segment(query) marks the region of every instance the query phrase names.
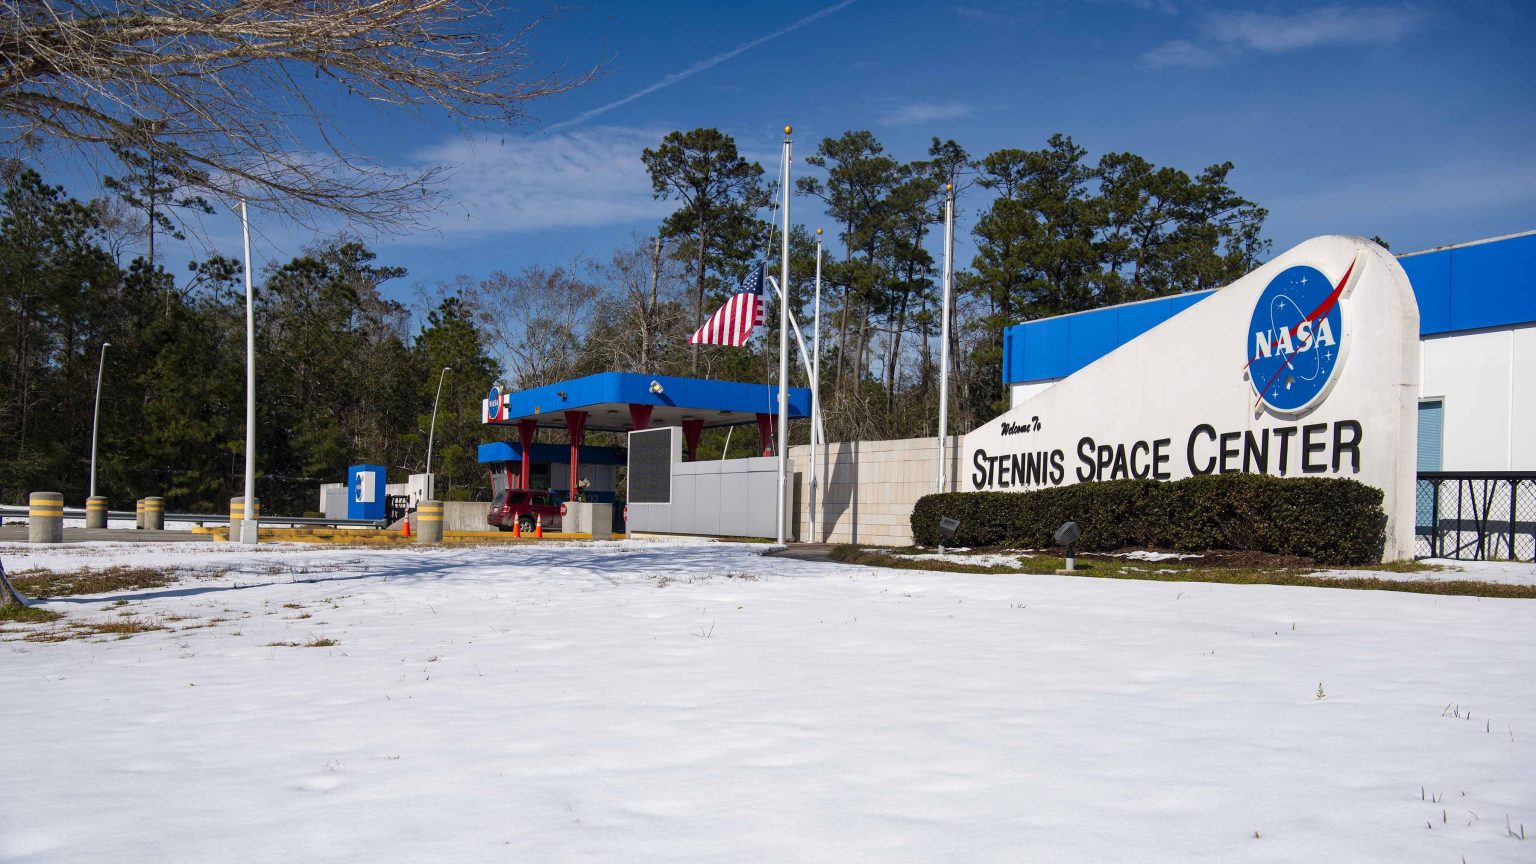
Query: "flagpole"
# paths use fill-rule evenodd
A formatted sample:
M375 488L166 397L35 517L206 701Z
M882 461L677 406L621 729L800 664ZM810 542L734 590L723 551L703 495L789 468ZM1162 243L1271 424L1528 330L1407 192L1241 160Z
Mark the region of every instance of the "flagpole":
M789 305L788 301L790 240L790 192L792 127L787 124L784 128L782 204L781 271L779 370L778 379L779 384L777 414L778 420L778 455L777 541L780 545L786 542L786 499L788 472L787 450L789 425L788 414L788 355Z
M947 463L948 399L950 352L950 325L952 310L954 196L953 183L947 183L945 189L945 224L940 376L940 393L938 427L938 455L937 492L943 493L948 491Z
M812 391L811 396L811 408L812 420L810 434L811 443L810 450L809 515L810 535L812 542L820 542L819 524L818 469L820 438L817 431L820 419L819 406L819 388L820 330L819 321L822 257L822 228L816 228L817 249L813 317L813 341L812 364L810 379Z

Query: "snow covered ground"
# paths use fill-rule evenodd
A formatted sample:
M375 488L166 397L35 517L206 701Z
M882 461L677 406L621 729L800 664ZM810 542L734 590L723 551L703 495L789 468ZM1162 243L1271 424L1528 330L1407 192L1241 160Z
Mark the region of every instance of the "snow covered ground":
M100 544L0 551L8 570L128 563L184 566L204 573L166 588L45 604L79 619L110 620L126 611L175 629L114 640L29 643L12 624L0 643L0 861L123 861L1224 861L1536 861L1536 602L1288 587L883 570L761 557L762 546L639 542L434 549ZM278 647L323 638L331 647Z
M1531 586L1536 584L1536 564L1501 561L1462 561L1446 559L1426 559L1426 563L1441 566L1443 570L1395 573L1386 571L1328 570L1314 574L1320 577L1348 577L1367 576L1384 580L1401 581L1468 581Z

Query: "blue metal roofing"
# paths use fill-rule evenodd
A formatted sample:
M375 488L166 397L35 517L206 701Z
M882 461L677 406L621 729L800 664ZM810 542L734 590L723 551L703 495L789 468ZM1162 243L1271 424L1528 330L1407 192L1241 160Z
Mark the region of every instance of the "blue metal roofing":
M1525 234L1403 255L1398 259L1408 276L1419 303L1422 336L1536 322L1536 231ZM1061 378L1070 375L1214 292L1196 292L1027 322L1004 329L1003 381L1008 385Z
M514 425L521 419L536 419L540 426L565 427L563 412L576 409L589 412L586 428L591 431L624 431L630 428L629 404L654 406L652 425L677 425L684 416L703 420L706 428L755 422L756 413L777 414L777 388L771 385L618 372L608 372L510 393L506 418L498 422L502 425ZM792 420L810 416L810 389L790 386L788 415ZM661 393L652 393L652 383L660 384Z
M1003 378L1005 385L1065 377L1156 326L1214 292L1206 291L1178 295L1032 321L1006 328L1004 332Z
M519 444L506 442L494 442L478 445L478 463L521 462L521 448ZM586 465L618 465L624 462L624 448L592 445L584 445L580 448L579 457L580 463ZM532 448L533 461L537 463L550 463L569 464L569 444L533 443Z
M1536 322L1536 232L1511 237L1405 255L1398 259L1410 278L1418 301L1421 321L1421 335L1431 335Z

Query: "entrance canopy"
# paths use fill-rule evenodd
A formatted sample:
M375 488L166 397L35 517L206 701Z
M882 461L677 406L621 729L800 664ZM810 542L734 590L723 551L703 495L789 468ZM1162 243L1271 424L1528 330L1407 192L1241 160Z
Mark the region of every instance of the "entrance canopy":
M488 425L518 426L522 421L530 421L539 428L569 428L568 412L580 412L585 431L625 432L632 429L671 426L710 428L759 423L759 415L777 415L777 387L769 385L616 372L607 372L517 392L492 391L492 396L483 401L483 422ZM788 394L790 420L810 417L810 389L790 387ZM492 405L492 398L499 398L500 405ZM636 423L642 417L648 422Z

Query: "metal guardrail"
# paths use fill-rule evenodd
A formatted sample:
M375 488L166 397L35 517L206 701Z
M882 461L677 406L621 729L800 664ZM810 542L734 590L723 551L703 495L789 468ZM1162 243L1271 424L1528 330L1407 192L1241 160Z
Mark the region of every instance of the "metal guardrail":
M1473 560L1536 561L1536 472L1443 472L1420 472L1416 478L1415 556Z
M258 521L264 525L307 525L337 527L386 528L389 524L384 520L331 519L320 517L287 517L262 514ZM163 514L165 521L221 524L230 522L228 514L200 514L167 512ZM29 511L28 506L0 505L0 518L11 517L27 518ZM134 520L138 514L132 511L107 511L108 519ZM86 511L82 508L64 508L64 518L84 518Z

